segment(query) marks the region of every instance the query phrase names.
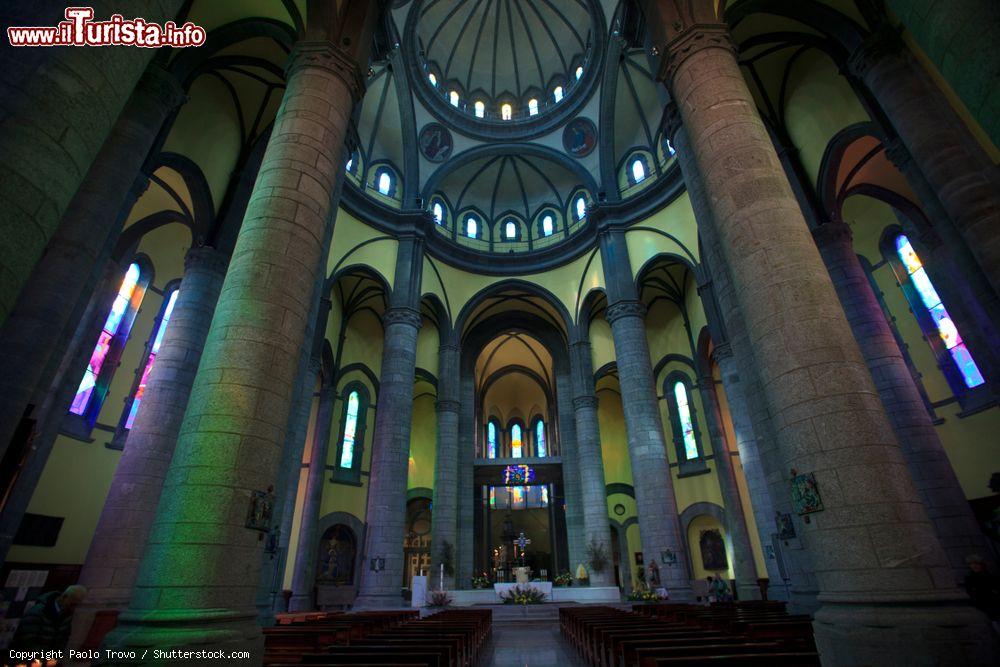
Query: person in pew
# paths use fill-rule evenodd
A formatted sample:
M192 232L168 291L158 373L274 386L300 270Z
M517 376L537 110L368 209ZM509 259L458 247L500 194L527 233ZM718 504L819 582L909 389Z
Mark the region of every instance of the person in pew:
M10 645L13 649L34 651L39 650L64 650L69 640L74 609L86 596L87 588L77 585L71 585L62 592L54 591L42 595L36 600L34 605L25 613L20 622Z

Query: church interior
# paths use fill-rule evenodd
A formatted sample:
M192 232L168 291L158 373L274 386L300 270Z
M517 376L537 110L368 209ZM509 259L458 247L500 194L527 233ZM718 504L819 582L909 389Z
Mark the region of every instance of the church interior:
M209 664L201 650L223 651L221 664L548 665L998 665L1000 648L1000 4L978 0L93 0L94 14L201 27L205 43L189 47L3 47L0 106L0 537L3 650L94 651L58 664ZM64 19L65 2L4 2L3 26L54 26ZM187 651L162 663L134 656L155 649Z

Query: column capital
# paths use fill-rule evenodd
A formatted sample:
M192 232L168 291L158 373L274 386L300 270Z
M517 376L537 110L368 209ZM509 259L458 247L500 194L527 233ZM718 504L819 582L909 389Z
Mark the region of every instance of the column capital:
M605 317L609 323L613 323L618 320L627 317L636 317L642 320L646 313L646 308L644 304L637 300L623 300L607 306Z
M712 360L719 366L725 360L731 359L733 357L733 353L731 345L728 341L715 345L712 350L711 355Z
M321 69L333 74L342 80L349 90L355 103L360 102L365 92L365 82L360 66L349 54L332 42L325 40L308 41L304 40L296 43L290 55L285 68L286 79L290 80L299 70Z
M840 245L845 245L850 246L853 236L851 229L847 224L841 221L828 221L811 230L814 239L819 248L832 247Z
M844 64L846 71L858 78L863 80L872 69L876 65L888 56L896 55L902 52L905 47L900 35L902 27L883 23L862 40L860 45L849 55Z
M661 58L658 74L658 78L669 86L681 65L691 56L705 49L714 48L727 50L735 56L738 50L732 40L727 27L724 23L696 23L684 27L677 21L673 24L678 31L675 36L666 43Z
M665 105L661 121L661 125L665 136L671 144L675 146L675 137L682 125L683 121L677 104L672 100Z
M151 102L162 105L165 109L172 109L187 101L187 97L181 83L173 73L152 62L147 68L137 83L135 91L147 97Z
M598 406L598 400L596 396L592 394L582 395L573 398L573 404L574 410L591 409L596 409Z
M383 324L387 329L390 325L397 324L405 324L419 330L422 324L422 317L420 312L411 308L402 306L399 306L388 309L383 316Z
M894 137L883 141L883 145L886 157L901 171L905 174L906 168L911 164L913 159L909 150L899 137Z
M458 400L438 399L435 405L437 413L443 412L460 413L461 404Z
M225 275L228 267L229 259L228 255L210 246L193 247L186 253L184 262L185 266L185 272L194 269L203 270Z

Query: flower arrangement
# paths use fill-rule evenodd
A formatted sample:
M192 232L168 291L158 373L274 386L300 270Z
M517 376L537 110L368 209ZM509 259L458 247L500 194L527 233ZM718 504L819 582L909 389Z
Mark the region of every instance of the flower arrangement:
M484 575L478 576L472 578L472 589L486 589L491 587L491 583L488 577Z
M572 575L567 571L555 576L553 584L557 587L570 587L572 584Z
M452 598L444 591L433 591L429 594L427 607L438 608L444 608L449 606L452 602Z
M657 602L663 599L655 591L647 589L637 589L630 593L628 597L628 601L639 602Z
M515 586L506 594L501 594L500 597L504 604L519 604L523 605L532 604L539 604L545 602L546 594L536 588L529 586L525 587L519 586Z

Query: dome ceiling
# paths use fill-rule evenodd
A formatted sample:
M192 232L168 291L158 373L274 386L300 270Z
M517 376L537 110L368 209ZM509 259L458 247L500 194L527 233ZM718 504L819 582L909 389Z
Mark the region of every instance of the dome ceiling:
M434 72L440 86L448 88L456 84L462 94L472 99L482 96L493 103L506 98L526 102L530 94L545 98L545 92L559 83L565 86L575 75L576 69L583 66L595 37L588 3L583 0L429 0L421 4L416 33L418 46L430 71Z

